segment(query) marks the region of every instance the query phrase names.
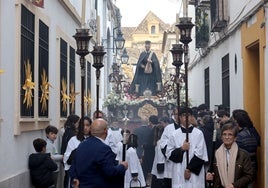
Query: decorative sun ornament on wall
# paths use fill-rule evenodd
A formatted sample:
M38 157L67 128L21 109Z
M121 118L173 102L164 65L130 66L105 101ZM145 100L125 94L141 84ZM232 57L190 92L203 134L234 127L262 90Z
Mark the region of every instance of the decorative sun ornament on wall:
M49 87L52 87L53 88L48 81L48 77L47 76L46 71L47 70L43 69L41 77L41 80L42 82L40 86L41 92L42 92L40 100L41 106L41 112L44 113L47 111L47 103L49 99Z
M80 92L75 92L75 87L74 83L71 83L70 86L70 100L71 108L71 112L74 113L75 109L75 103L76 97L79 93Z
M87 105L87 109L90 109L92 104L91 93L89 89L88 88L87 96L84 96L84 100L86 105Z
M67 86L66 79L63 77L61 81L62 91L61 89L62 100L61 98L62 104L62 110L63 112L67 112L67 107L68 101L70 98L67 94Z
M32 103L33 91L31 90L34 90L35 84L32 80L32 74L30 61L28 58L27 62L28 63L24 62L25 75L25 81L23 86L22 87L23 90L25 91L24 96L23 104L27 103L26 104L26 108L29 109L32 107Z

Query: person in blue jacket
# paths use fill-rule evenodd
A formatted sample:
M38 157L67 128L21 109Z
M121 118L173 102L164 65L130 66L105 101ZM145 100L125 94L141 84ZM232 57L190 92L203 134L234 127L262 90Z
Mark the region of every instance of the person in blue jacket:
M125 172L128 167L128 163L124 161L118 164L115 159L116 156L108 145L106 145L104 141L107 135L107 122L102 119L97 119L92 122L91 128L91 134L92 136L88 138L78 146L77 150L75 154L73 162L69 171L69 175L73 180L73 186L81 188L98 188L102 187L109 188L119 188L123 185L122 181L125 174Z

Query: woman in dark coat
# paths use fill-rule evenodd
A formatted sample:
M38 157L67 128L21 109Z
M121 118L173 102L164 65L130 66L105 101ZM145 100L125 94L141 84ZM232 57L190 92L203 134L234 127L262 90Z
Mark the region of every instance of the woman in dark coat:
M253 171L249 155L246 151L238 147L235 141L237 136L237 127L236 123L232 121L227 121L223 126L221 131L221 135L223 143L220 147L215 154L214 173L207 173L206 179L210 181L214 181L214 188L246 188L252 182L253 178Z
M65 121L64 129L64 133L62 137L61 150L61 151L62 156L65 152L69 141L73 136L75 136L79 125L79 121L80 117L76 115L69 115L66 122ZM69 177L67 172L65 172L64 181L64 188L68 188L69 181Z

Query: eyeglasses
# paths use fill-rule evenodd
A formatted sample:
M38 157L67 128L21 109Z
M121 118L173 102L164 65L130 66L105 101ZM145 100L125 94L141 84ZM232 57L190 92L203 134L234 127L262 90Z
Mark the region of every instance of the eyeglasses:
M229 137L230 138L234 136L233 134L229 133L223 133L222 136L225 137Z

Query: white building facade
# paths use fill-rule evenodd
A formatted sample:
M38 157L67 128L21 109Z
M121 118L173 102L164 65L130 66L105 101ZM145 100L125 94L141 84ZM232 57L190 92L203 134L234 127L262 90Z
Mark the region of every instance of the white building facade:
M35 151L31 142L37 138L45 138L44 128L50 124L60 128L63 126L68 115L73 113L80 116L80 93L75 98L74 105L70 104L71 98L64 98L64 94L69 97L73 94L80 92L80 72L79 56L75 54L76 47L76 43L73 37L77 28L81 28L83 22L82 15L82 1L66 0L44 0L44 8L37 7L29 0L5 0L0 2L0 69L5 70L0 76L0 86L1 90L0 101L0 164L1 168L0 179L0 187L30 187L30 180L28 166L28 156ZM89 48L90 52L97 41L97 34L101 38L106 39L109 32L111 36L115 26L114 5L112 1L108 0L87 0L85 7L85 22L87 27L99 18L100 26L98 32L90 31L93 35ZM86 111L90 117L95 108L96 96L96 90L95 69L92 67L93 59L91 54L86 56L87 66L85 95L88 96L88 90L91 94L92 106L85 105ZM100 96L101 103L107 92L107 76L110 70L109 66L112 54L112 42L105 44L105 51L109 50L104 59L104 67L101 71ZM41 90L41 85L45 83L44 73L50 85L48 100L44 100L43 95L45 95L47 90ZM39 101L46 101L43 103Z

